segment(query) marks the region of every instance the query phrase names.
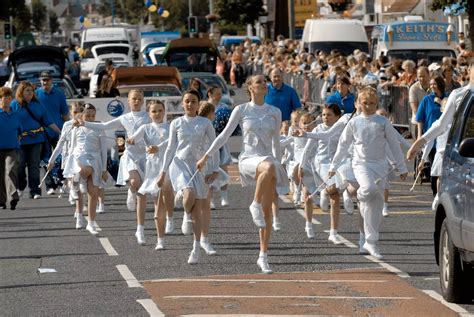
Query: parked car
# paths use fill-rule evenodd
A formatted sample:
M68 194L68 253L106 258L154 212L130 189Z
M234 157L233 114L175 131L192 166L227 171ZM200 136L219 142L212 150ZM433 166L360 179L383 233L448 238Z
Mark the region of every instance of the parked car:
M221 36L220 41L220 47L225 47L227 51L231 50L232 45L240 45L240 43L244 42L247 38L251 40L251 42L260 45L261 43L261 39L257 36Z
M470 302L474 296L473 282L474 278L474 148L474 93L468 90L457 109L448 138L443 161L444 168L441 180L438 203L434 207L435 217L434 245L437 264L439 264L441 292L447 302Z
M43 71L49 71L53 78L53 84L62 90L67 98L82 98L82 93L78 91L71 79L65 73L65 67L67 56L64 51L60 48L52 46L27 46L18 49L10 54L8 62L12 69L8 80L4 85L15 90L19 82L26 80L30 81L36 86L40 87L39 74Z
M215 44L212 40L195 38L179 38L181 39L176 39L169 42L163 54L162 61L167 64L165 65L177 67L180 72L204 72L215 73L216 69L217 59L220 58Z
M135 67L119 68L116 70L117 88L119 91L121 97L128 97L128 92L132 89L140 89L144 91L144 97L150 97L181 96L181 86L182 88L180 73L175 67L159 66L144 66L140 67Z
M189 83L192 78L197 79L200 83L201 90L200 92L204 100L208 99L207 98L207 90L212 86L217 86L221 87L222 93L222 97L221 101L226 104L233 109L234 102L233 98L231 97L235 95L234 90L228 87L224 79L219 75L210 73L198 72L182 72L181 75L182 76L183 88L184 90L188 89Z

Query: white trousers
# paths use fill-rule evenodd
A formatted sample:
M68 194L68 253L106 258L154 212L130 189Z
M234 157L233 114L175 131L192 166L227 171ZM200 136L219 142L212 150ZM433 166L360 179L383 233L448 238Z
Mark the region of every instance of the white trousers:
M357 191L357 197L360 203L360 213L364 220L364 229L366 241L371 244L375 244L379 239L379 230L383 216L382 217L383 201L383 195L385 187L385 182L383 178L376 185L375 181L379 178L384 177L388 170L386 163L367 163L361 164L353 163L353 169L355 177L360 187Z

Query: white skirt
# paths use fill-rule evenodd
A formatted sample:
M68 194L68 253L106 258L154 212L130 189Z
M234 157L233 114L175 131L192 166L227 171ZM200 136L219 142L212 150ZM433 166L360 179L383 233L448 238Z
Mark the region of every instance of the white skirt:
M219 160L220 158L219 166L229 165L232 164L232 157L230 151L229 145L228 144L224 144L219 150Z
M145 176L146 157L145 153L139 155L131 153L126 150L122 156L121 155L117 179L117 185L126 185L126 183L130 177L129 172L134 170L138 171L142 181L144 180Z
M146 162L145 175L141 186L138 191L139 193L144 195L146 194L150 194L154 196L158 194L159 189L156 184L157 179L159 176L162 167L163 161L162 156L161 158L158 152L154 154L148 154L146 157Z
M352 160L348 159L346 159L343 163L336 171L336 187L341 190L344 190L350 184L348 183L357 184L357 181L354 174L352 166Z
M266 160L271 162L274 164L276 171L277 182L276 186L278 195L283 195L289 192L289 183L288 178L286 172L280 163L274 157L270 156L249 156L245 157L241 157L239 160L239 169L241 181L242 186L250 186L256 184L256 178L257 168L260 163Z
M230 183L230 177L223 169L219 168L219 174L217 178L215 179L211 185L211 187L215 190L220 190L221 188L222 187Z
M186 188L193 188L195 191L197 199L206 199L208 194L209 189L209 185L205 181L206 170L204 169L196 174L195 178L192 178L196 170L196 161L186 161L181 159L175 156L169 168L169 175L174 191L177 192L182 190Z
M433 162L431 166L431 176L438 177L442 176L443 168L443 161L444 151L442 152L436 152L435 156L434 157Z
M92 176L93 185L97 187L105 188L106 184L102 178L102 172L104 168L102 166L102 159L99 155L95 155L88 153L82 153L78 155L70 155L69 158L66 162L65 167L63 171L63 178L71 178L75 175L80 172L81 167L91 166L93 171Z

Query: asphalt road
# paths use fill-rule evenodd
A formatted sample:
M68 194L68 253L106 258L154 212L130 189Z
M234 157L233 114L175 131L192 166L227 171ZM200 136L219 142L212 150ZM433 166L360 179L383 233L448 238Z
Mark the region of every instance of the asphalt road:
M411 181L392 183L390 202L391 215L383 220L380 245L384 260L380 261L358 254L357 244L358 238L358 217L341 213L340 233L346 240L343 245L336 246L327 241L329 225L329 215L316 210L315 221L316 239L307 239L304 230L305 221L300 211L288 202L288 197L282 197L281 210L282 231L272 235L268 260L276 274L260 275L256 262L258 254L258 233L247 210L252 198L253 188L243 188L235 182L229 188L231 206L213 211L210 239L218 252L217 256L206 256L203 252L200 264L191 266L186 263L193 239L179 231L183 209L175 209L175 233L166 237L167 250L154 251L156 240L151 203L148 204L145 229L147 240L147 246L138 246L134 234L136 226L135 214L125 208L126 192L123 188L106 190L106 212L98 216L97 221L103 231L96 238L84 230L75 230L72 208L65 198L50 196L35 200L23 198L16 211L0 210L0 316L71 316L88 315L129 316L196 314L288 314L427 316L446 314L468 316L474 313L474 305L453 305L449 308L432 298L439 294L438 268L435 262L432 237L433 215L430 210L431 198L428 185L418 186L414 192L408 192ZM245 279L247 288L257 283L256 279L295 280L287 283L282 291L285 300L292 295L305 295L304 299L294 296L295 302L285 302L268 310L264 309L268 297L252 304L245 299L268 294L280 300L277 283L267 283L255 294L240 286L227 283L224 279ZM385 287L348 288L348 279L375 283L378 278L383 279ZM300 286L303 281L314 283L319 279L331 284L325 288ZM231 139L232 152L237 153L240 141L238 137ZM180 284L187 279L199 279L201 284L194 282L184 286ZM54 273L38 273L40 269L55 269ZM340 305L341 311L323 309ZM238 91L239 100L246 100L242 91ZM355 272L360 275L348 278ZM204 297L212 293L214 297Z

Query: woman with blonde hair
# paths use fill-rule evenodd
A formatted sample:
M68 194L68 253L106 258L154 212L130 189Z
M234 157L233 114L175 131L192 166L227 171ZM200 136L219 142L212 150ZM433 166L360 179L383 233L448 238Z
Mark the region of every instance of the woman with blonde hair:
M277 187L288 187L288 179L281 163L280 138L279 133L281 125L281 111L276 107L266 104L264 100L268 90L266 82L262 75L253 75L246 80L246 86L250 96L250 101L236 107L233 111L226 127L211 145L205 154L197 163L197 168L202 169L206 164L207 159L215 153L225 144L239 123L241 127L243 138L242 151L239 157L239 168L242 185L247 186L256 184L256 188L253 201L249 208L254 222L260 230L260 253L257 263L263 273L273 273L268 263L267 254L272 226L272 204L276 199Z

